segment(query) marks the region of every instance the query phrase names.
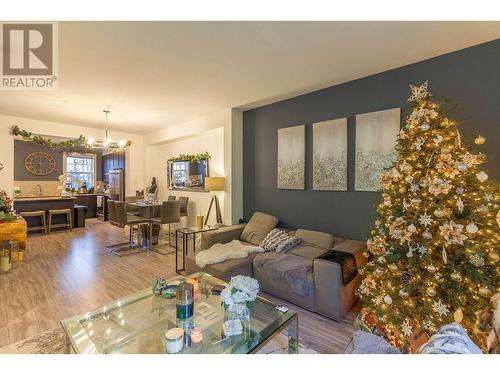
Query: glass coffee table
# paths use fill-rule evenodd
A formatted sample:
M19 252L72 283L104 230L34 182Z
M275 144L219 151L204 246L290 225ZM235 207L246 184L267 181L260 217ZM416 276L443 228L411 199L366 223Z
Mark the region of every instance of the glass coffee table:
M164 336L167 330L185 325L186 321L176 319L176 300L155 296L150 288L86 313L65 319L61 322L66 334L67 353L88 353L105 354L109 353L154 354L166 353ZM261 297L257 297L252 309L249 329L243 334L225 337L222 326L228 314L223 310L219 296L211 293L213 286L225 285L224 281L203 273L197 273L187 277L179 276L170 280L169 283L183 281L187 278L198 278L198 288L194 308L194 315L191 319L203 330L203 340L199 343L185 344L179 353L199 354L238 354L255 353L278 334L288 334L288 353L298 353L298 315L293 311L280 312L276 309L276 305Z

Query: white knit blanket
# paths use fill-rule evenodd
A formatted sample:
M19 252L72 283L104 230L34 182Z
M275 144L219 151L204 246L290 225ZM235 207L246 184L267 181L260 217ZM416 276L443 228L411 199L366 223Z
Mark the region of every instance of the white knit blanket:
M224 244L217 243L207 250L201 251L196 255L196 263L198 267L203 268L207 265L219 263L229 259L241 259L247 257L251 253L260 253L265 251L262 247L244 244L238 240L234 240Z

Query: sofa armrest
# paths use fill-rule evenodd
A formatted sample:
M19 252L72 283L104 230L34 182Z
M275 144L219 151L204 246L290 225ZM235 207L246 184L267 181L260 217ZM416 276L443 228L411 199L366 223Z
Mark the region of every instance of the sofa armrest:
M366 242L362 241L354 240L348 240L343 241L333 247L333 250L336 250L350 253L355 256L356 264L358 269L362 267L366 264L368 260L364 253L366 249Z
M202 233L201 240L201 250L205 250L217 243L227 243L233 240L238 240L246 224L239 224L220 228L216 230Z

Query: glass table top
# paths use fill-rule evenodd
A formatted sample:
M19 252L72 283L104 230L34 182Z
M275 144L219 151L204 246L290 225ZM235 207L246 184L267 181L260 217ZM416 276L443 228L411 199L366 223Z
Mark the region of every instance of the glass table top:
M65 319L61 322L73 349L77 353L150 353L155 354L166 353L164 335L170 328L181 327L187 322L176 319L176 300L155 296L150 288L86 313ZM283 313L276 309L276 305L261 297L257 298L253 305L250 321L250 330L248 334L225 337L222 327L227 314L222 308L219 295L211 295L211 289L217 285L225 285L223 281L204 273L198 273L187 277L179 276L172 279L167 283L183 281L187 278L198 277L198 287L196 295L193 322L204 330L202 342L185 346L180 353L212 353L216 354L231 353L243 354L252 352L289 324L292 319L296 319L296 313L291 310Z
M180 228L176 230L180 233L187 234L189 234L198 233L215 230L220 229L220 228L208 226L204 226L201 228L196 227L192 227Z

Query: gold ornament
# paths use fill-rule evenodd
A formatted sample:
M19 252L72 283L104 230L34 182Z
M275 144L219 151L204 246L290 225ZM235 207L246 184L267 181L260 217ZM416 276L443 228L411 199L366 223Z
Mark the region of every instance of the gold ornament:
M428 295L432 297L436 295L436 289L433 287L428 287L426 291Z
M479 135L475 138L474 143L477 145L482 145L484 144L486 140L484 136Z
M411 233L417 232L416 231L417 229L415 225L414 224L410 224L407 228L407 230Z
M404 299L408 298L409 296L409 294L407 290L405 289L401 289L399 292L399 296Z
M489 176L483 171L482 171L478 173L477 172L476 176L480 182L483 182L487 180Z
M492 252L488 254L489 259L493 261L494 262L498 262L500 259L500 255L499 257L498 253Z
M461 307L459 307L454 313L454 318L455 322L460 323L463 319L463 311Z
M427 266L427 271L431 273L435 273L437 270L436 266L435 266L432 264L431 264Z
M428 131L430 129L430 125L427 123L423 123L420 127L422 131Z
M439 218L443 217L444 215L445 217L445 213L444 211L440 209L436 209L435 211L434 209L434 215Z
M396 272L398 268L397 267L395 264L390 264L388 267L390 271L395 272Z
M452 280L457 281L455 282L460 282L462 279L462 277L460 273L456 271L454 271L450 276Z
M478 289L478 293L483 297L487 298L491 296L492 295L492 291L485 287L481 287Z
M406 187L403 186L399 188L399 192L401 193L405 193L406 191Z

